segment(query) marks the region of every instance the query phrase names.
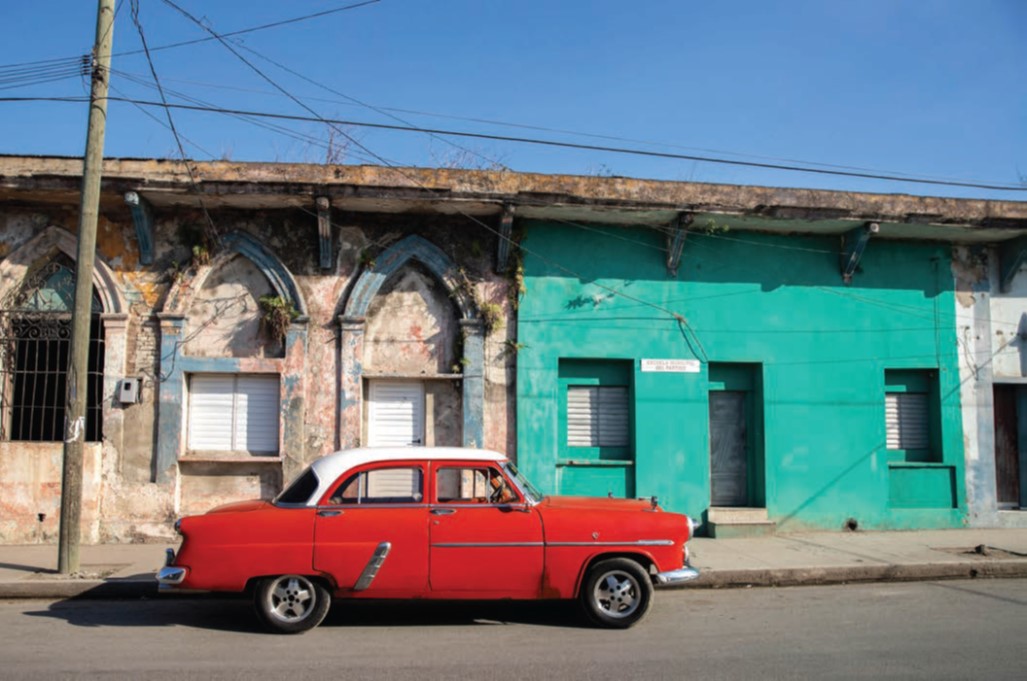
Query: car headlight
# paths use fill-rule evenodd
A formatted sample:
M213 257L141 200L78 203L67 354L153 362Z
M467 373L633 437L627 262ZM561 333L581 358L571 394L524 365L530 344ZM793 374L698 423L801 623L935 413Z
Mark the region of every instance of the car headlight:
M180 517L174 524L174 529L177 534L182 535L181 528L182 519Z
M690 516L686 516L687 521L689 529L689 536L690 538L694 536L700 525L700 523L696 520Z

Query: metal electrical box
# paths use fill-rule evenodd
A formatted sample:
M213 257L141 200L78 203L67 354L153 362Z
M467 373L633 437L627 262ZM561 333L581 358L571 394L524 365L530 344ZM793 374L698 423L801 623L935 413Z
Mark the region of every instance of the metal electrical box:
M124 378L119 382L118 391L118 395L119 401L123 404L134 404L138 402L140 397L140 384L141 382L139 378Z

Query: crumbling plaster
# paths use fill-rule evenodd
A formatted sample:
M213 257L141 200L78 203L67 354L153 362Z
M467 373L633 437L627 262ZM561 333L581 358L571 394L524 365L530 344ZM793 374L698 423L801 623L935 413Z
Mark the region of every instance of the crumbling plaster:
M465 424L461 419L462 383L482 383L482 408L475 426L485 432L478 444L512 451L505 421L512 412L512 402L504 391L513 360L497 337L515 328L507 300L508 278L491 270L494 244L486 233L467 240L452 229L454 219L435 216L381 216L339 213L333 214L333 270L323 271L318 265L316 221L301 210L212 212L223 234L240 233L278 263L277 285L240 249L218 252L209 266L192 263L189 237L203 216L191 209L156 211L154 263L145 267L139 261L130 214L118 202L107 201L99 230L98 289L110 308L120 310L106 322L110 348L118 348L107 362L105 442L92 448L83 511L84 542L170 540L173 521L179 514L203 511L221 503L254 496L269 497L311 460L335 450L339 442L359 444L360 423L351 432L339 415L340 357L343 353L339 320L367 263L367 251L380 253L413 233L447 253L466 275L470 284L457 290L452 272L441 280L413 262L383 287L384 298L371 297L371 320L399 299L398 314L420 316L422 329L437 327L421 340L409 325L410 339L420 343L436 334L437 347L421 344L420 358L434 357L434 365L413 367L385 354L372 363L386 373L418 371L447 372L461 362L456 354L468 329L458 324L457 297L503 300L503 319L489 338L477 331L486 365L479 374L432 387L436 407L435 440L445 444L460 444ZM189 460L181 445L184 395L162 396L170 382L182 384L186 373L212 369L274 371L283 375L283 416L283 459L278 463L226 463ZM6 443L0 486L7 491L0 542L54 541L59 500L60 443ZM0 279L8 288L19 284L32 266L41 264L58 249L74 255L75 209L63 204L22 211L6 209L0 213ZM285 351L267 347L256 333L258 297L280 289L293 296L307 314L291 328ZM121 376L140 376L144 384L138 404L120 405L112 397ZM161 459L160 450L170 442L174 457ZM174 434L160 428L164 420L176 425ZM401 335L392 335L392 345L402 344ZM239 306L219 306L237 299Z

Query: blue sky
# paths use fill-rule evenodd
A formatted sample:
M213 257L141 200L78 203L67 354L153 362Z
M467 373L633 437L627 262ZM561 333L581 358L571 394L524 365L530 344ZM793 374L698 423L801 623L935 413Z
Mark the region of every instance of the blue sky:
M395 123L381 108L411 125L629 147L759 162L791 160L926 177L1027 187L1027 3L1020 0L917 0L696 2L691 0L581 1L382 0L374 4L235 38L243 54L280 86L326 118ZM1027 193L839 177L456 138L457 147L428 135L344 127L366 150L335 134L333 144L344 162L485 167L501 164L515 170L1025 200ZM310 115L216 42L153 52L154 66L166 89L219 107L299 115ZM328 126L314 122L280 122L291 134L268 130L222 114L178 112L172 113L190 158L256 161L325 162ZM54 0L42 3L5 3L1 67L85 54L92 45L96 5L92 0ZM84 146L86 110L84 103L0 102L0 153L80 155ZM221 33L342 7L347 1L174 0ZM179 154L170 131L129 103L113 102L110 107L106 154L121 157L173 157ZM118 0L111 95L156 101L145 57L133 53L141 44L127 0ZM140 0L140 21L151 48L205 36L202 30L160 0ZM0 84L0 97L84 96L86 81L72 78L38 85ZM277 67L268 58L336 92L330 92ZM485 119L545 130L467 120ZM165 122L160 109L145 110Z

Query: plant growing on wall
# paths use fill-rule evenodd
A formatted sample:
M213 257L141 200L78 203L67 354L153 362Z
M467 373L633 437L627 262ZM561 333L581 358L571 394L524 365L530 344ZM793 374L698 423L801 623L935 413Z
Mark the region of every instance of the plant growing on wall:
M260 297L259 302L261 310L261 333L269 340L284 343L289 326L299 313L291 303L279 295L266 295Z
M495 330L502 327L502 309L498 304L489 302L481 302L479 305L479 311L486 336L489 335Z
M479 313L486 336L491 334L495 330L502 328L503 314L502 308L499 304L482 300L477 289L462 267L458 271L458 291L474 301Z
M209 250L205 246L197 244L192 247L192 262L195 267L201 267L210 263L211 257Z

